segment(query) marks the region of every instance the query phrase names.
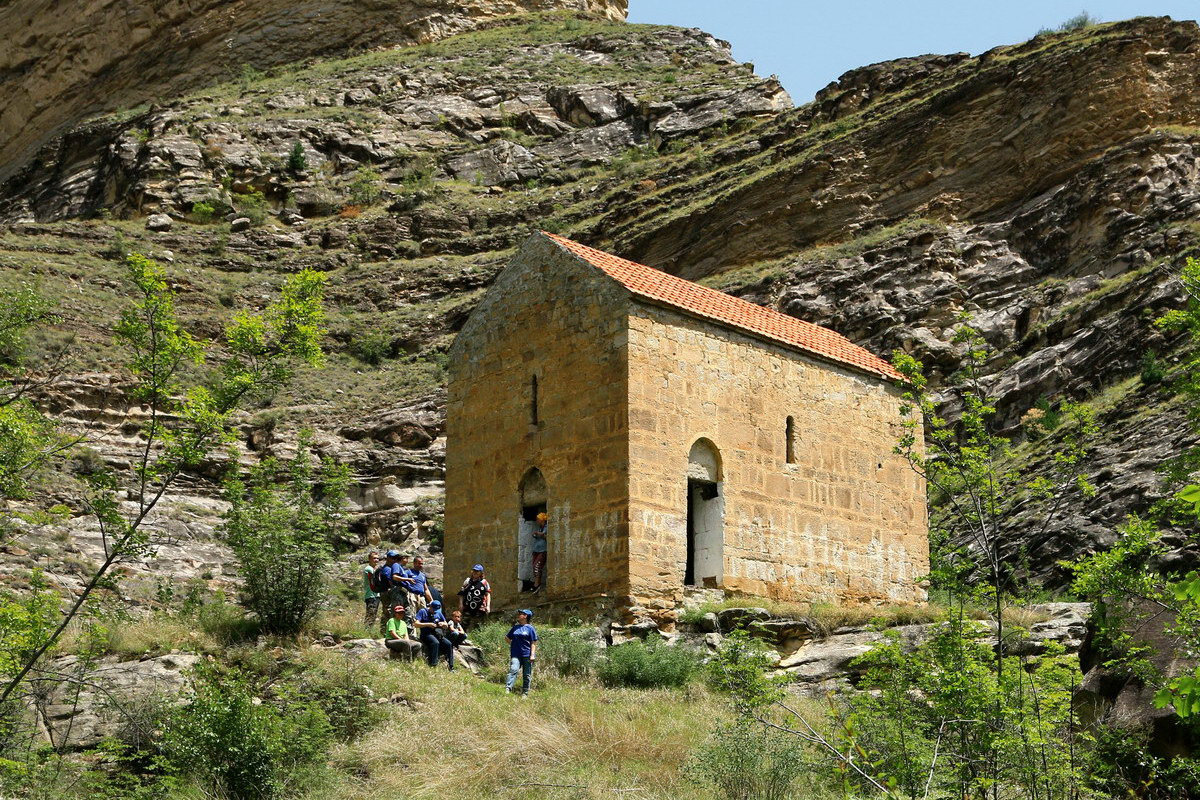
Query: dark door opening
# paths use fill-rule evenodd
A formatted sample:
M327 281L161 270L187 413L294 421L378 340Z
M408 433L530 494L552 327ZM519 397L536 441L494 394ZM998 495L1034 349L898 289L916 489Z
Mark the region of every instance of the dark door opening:
M520 571L521 592L533 591L535 587L535 578L532 565L533 561L532 550L533 532L539 525L537 519L538 513L544 513L548 510L545 502L522 506L521 521L522 536L526 543L527 550L522 567Z
M519 511L515 545L517 592L530 592L536 587L534 556L535 538L532 534L539 526L537 518L539 513L547 512L549 495L544 477L538 468L530 468L519 484ZM546 556L539 554L538 561L541 568L543 586L545 581L544 569Z

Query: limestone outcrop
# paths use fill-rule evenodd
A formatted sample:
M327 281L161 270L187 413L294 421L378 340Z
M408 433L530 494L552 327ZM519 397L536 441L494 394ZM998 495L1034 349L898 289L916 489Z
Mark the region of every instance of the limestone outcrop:
M167 100L196 87L232 80L253 70L295 64L309 58L343 55L377 48L434 41L485 24L500 17L539 10L573 10L613 20L624 20L627 0L373 0L362 2L355 0L105 0L65 4L43 0L31 0L0 8L0 179L8 176L36 146L53 134L91 114Z

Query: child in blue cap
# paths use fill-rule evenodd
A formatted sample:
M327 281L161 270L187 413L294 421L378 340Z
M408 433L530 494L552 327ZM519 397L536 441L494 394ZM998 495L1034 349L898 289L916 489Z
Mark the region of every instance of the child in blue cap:
M518 620L505 637L510 644L510 667L506 682L506 692L512 693L518 672L523 674L522 696L527 696L530 689L533 663L536 659L536 653L538 637L536 631L531 623L533 611L529 609L523 609L518 612Z

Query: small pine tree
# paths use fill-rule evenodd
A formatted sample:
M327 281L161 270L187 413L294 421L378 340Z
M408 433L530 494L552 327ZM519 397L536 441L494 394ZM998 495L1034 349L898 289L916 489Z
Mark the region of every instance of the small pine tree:
M295 174L307 172L308 164L303 145L301 141L297 140L289 154L287 162L287 168L290 173Z

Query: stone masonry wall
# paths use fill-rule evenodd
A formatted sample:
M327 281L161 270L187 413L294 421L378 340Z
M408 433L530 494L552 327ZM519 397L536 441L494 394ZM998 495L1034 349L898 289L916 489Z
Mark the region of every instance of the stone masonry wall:
M644 607L670 609L679 598L686 562L687 473L689 450L699 438L708 438L720 452L724 509L723 586L728 589L787 600L859 603L922 601L925 593L914 582L928 571L925 484L892 449L900 435L897 390L881 380L843 369L663 308L634 303L629 325L630 507L630 592ZM786 463L786 416L794 416L796 463Z
M453 593L475 561L485 564L496 609L533 602L534 598L517 593L517 541L520 480L532 466L546 478L549 514L547 579L538 602L577 607L613 606L602 594L622 602L628 586L627 519L627 390L624 352L627 294L616 282L582 264L543 237L531 237L497 280L457 338L451 353L447 419L445 572L448 595ZM530 425L531 375L538 376L539 425Z

